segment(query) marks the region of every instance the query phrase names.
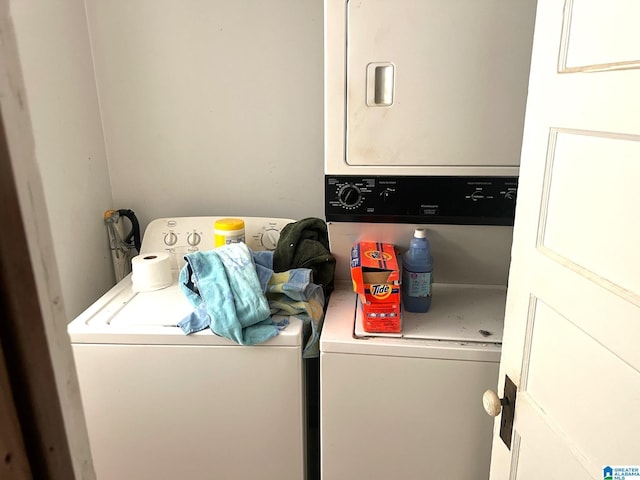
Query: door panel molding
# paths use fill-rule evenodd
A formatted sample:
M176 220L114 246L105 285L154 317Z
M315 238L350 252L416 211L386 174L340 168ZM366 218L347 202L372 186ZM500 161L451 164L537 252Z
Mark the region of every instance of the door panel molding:
M634 254L640 238L628 237L607 238L603 232L614 231L617 226L636 217L637 186L629 179L640 173L640 166L631 159L640 156L640 136L572 129L551 128L549 133L543 184L541 208L539 214L536 247L539 252L556 262L634 304L640 306L640 282L636 273L640 265L640 254ZM608 184L616 182L618 188L615 198L598 196L600 183ZM592 252L598 251L602 252L611 247L605 262L594 263ZM580 164L572 167L580 167L580 176L570 175L571 167L567 158L580 158ZM615 164L616 168L605 172L600 165L606 159L607 164ZM553 200L555 207L555 216L549 217L549 204ZM620 252L631 252L630 256L624 255ZM587 202L590 208L581 208Z
M558 58L558 73L595 72L632 69L640 68L640 45L633 45L623 40L633 36L626 33L631 29L637 28L637 17L623 13L637 3L635 0L619 0L612 2L587 2L583 0L565 0L561 39ZM608 42L601 42L602 35L607 31L598 27L612 22L616 22L618 35L615 39L607 38ZM622 8L619 4L625 4ZM606 46L607 50L602 50Z
M518 399L519 404L517 425L518 439L518 458L517 465L531 462L531 457L541 465L553 465L554 478L566 478L574 480L592 480L591 472L600 471L602 466L596 465L586 457L584 453L560 430L554 425L548 421L544 410L540 408L527 392L522 392ZM534 480L530 477L520 477L517 470L514 476L509 476L510 480Z

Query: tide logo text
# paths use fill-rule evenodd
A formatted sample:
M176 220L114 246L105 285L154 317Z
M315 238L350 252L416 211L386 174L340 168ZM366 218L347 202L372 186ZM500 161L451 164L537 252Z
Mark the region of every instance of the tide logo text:
M390 296L392 292L392 287L388 284L375 284L370 286L371 295L377 299L381 300L386 298Z

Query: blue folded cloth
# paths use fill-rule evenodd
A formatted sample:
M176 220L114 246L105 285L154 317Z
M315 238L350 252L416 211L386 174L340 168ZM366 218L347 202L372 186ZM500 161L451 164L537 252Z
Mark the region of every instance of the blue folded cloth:
M273 273L273 260L274 254L270 251L252 251L253 258L257 274L263 293L265 293L269 282Z
M294 316L304 322L306 342L303 351L303 358L314 358L319 356L319 339L324 316L325 295L322 286L314 283L313 270L308 268L294 268L284 272L275 273L273 269L274 259L274 252L266 251L253 252L253 256L261 286L266 294L272 314Z
M180 272L179 283L181 289L189 301L196 309L177 324L187 334L202 330L208 327L215 333L242 345L253 345L261 343L278 334L279 328L270 317L271 313L263 285L266 272L261 272L263 280L259 279L253 259L252 253L244 243L236 243L222 246L210 251L189 253L185 256L186 264Z

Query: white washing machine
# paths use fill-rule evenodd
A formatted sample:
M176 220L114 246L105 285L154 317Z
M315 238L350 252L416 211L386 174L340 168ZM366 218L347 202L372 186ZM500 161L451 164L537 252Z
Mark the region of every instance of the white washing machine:
M172 255L174 283L165 289L142 293L133 293L130 275L121 281L68 326L76 365L95 469L99 480L220 479L253 479L276 480L305 478L305 381L302 355L303 327L301 320L291 317L288 326L275 337L257 346L240 346L207 330L187 336L175 325L193 309L177 286L177 276L185 252L213 248L213 227L216 217L161 218L149 224L143 239L141 253L165 251ZM254 250L274 249L282 227L292 220L244 217L247 245Z
M396 336L375 336L362 331L362 312L352 291L346 286L332 293L321 339L321 471L323 480L358 478L372 480L445 478L449 480L488 480L493 420L484 412L481 399L483 392L497 384L505 296L505 287L434 284L434 302L429 316L403 313L403 334ZM490 334L489 342L480 331Z
M327 212L332 253L337 259L336 289L330 297L320 342L321 474L323 480L361 478L369 480L445 478L449 480L488 480L493 421L485 412L482 403L483 391L497 387L512 229L508 224L514 212L509 208L496 208L504 202L497 193L507 190L513 178L357 177L327 176ZM350 282L349 259L352 245L360 240L395 244L400 253L406 251L414 229L419 223L426 228L434 261L432 308L425 314L402 312L402 332L396 335L366 333L362 326L362 311ZM348 208L338 198L348 189L358 192L358 207ZM481 207L468 196L482 182L483 193L492 200ZM429 205L430 223L419 221L419 213L408 217L404 212L420 212L420 205ZM392 187L394 195L403 200L391 208L382 193ZM395 219L399 223L383 223Z

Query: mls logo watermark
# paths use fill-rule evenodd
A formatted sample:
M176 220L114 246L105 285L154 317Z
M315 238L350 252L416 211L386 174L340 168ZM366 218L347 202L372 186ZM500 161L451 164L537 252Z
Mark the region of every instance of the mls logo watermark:
M640 480L640 466L605 466L603 469L603 480Z

